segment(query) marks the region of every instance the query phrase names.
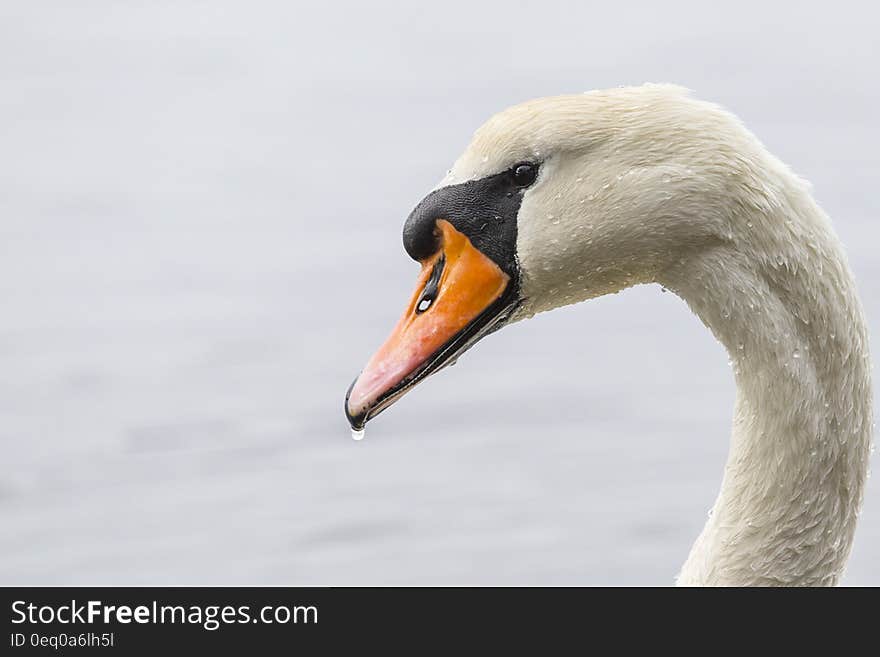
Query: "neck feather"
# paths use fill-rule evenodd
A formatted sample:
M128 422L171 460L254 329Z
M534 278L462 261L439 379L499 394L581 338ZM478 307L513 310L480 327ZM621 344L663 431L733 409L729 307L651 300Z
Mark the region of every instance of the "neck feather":
M842 250L825 216L805 192L796 194L774 211L755 213L736 222L742 228L722 244L681 259L661 275L659 281L682 297L727 349L736 378L737 392L730 450L720 492L709 519L680 573L680 585L836 585L849 555L866 480L871 436L871 391L867 336L862 312Z

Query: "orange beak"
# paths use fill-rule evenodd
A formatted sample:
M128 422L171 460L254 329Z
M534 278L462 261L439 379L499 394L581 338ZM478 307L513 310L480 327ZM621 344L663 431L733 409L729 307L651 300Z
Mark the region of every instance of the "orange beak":
M403 315L386 341L372 357L349 390L345 404L346 414L352 427L358 430L371 418L389 406L417 383L446 365L491 329L507 307L498 303L509 285L510 277L493 261L474 247L468 238L447 221L441 219L437 224L440 247L437 253L421 261L422 268L415 291Z

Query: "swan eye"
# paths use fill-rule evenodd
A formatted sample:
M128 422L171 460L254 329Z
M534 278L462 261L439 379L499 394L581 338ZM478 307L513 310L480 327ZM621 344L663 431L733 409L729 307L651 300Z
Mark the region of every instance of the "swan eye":
M515 165L512 169L512 177L515 184L519 187L524 188L533 184L536 179L538 171L538 165L526 162L525 162Z

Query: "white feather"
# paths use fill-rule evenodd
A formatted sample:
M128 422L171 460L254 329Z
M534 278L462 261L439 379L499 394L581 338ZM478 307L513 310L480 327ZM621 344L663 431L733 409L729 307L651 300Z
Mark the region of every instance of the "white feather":
M811 197L808 186L772 155L732 115L714 105L693 99L684 89L666 85L649 85L530 101L500 113L482 126L441 185L481 178L524 160L542 161L539 179L525 195L519 215L517 249L525 301L516 319L643 283L657 282L680 295L729 351L738 388L729 459L713 512L684 565L677 582L688 585L832 585L839 581L851 548L867 472L872 423L870 365L865 321L843 250L828 219Z

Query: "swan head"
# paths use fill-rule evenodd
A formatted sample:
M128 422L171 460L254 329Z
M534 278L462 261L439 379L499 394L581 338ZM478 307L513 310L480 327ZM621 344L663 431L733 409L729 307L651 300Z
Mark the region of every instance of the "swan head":
M442 181L415 207L403 227L405 251L423 266L415 290L400 321L349 389L344 408L351 426L358 429L424 379L450 363L481 338L508 323L553 308L621 290L632 285L657 281L663 271L695 251L731 238L731 205L748 177L750 148L751 138L732 116L711 104L695 100L682 88L665 85L647 85L533 100L500 112L482 126Z

